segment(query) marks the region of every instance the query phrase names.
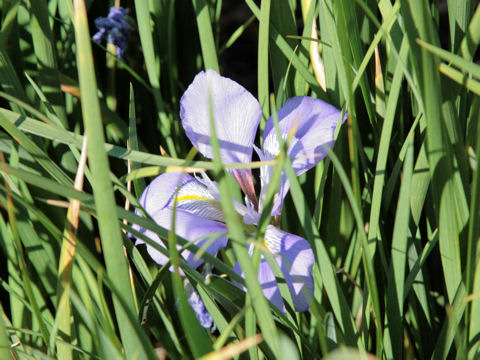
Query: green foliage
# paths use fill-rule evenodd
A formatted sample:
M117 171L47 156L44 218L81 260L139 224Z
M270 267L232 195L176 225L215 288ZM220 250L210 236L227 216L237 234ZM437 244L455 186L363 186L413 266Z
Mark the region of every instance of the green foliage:
M322 0L241 2L246 15L228 31L228 0L140 0L99 2L80 0L0 0L0 276L1 286L0 359L153 359L166 352L171 359L236 357L258 359L370 358L480 358L480 178L478 162L480 155L480 70L477 52L480 41L480 8L474 0ZM307 239L315 252L315 299L308 312L294 313L288 289L278 281L289 311L284 315L263 297L256 275L261 252L248 256L246 240L260 241L269 221L268 210L263 212L256 239L247 239L233 207L232 195L240 192L225 170L229 166L258 168L262 164L221 164L218 140L213 136L214 161L195 156L179 122L179 99L196 73L205 68L227 72L230 66L225 60L241 41L248 41L259 57L244 60L263 111L262 125L290 96L305 95L322 98L348 113L348 120L337 130L335 147L317 168L297 178L283 148L275 162L274 187L284 169L291 186L280 221L282 228ZM146 183L164 171L206 169L218 183L231 242L216 258L133 212ZM115 2L127 7L136 25L123 60L116 58L114 46L93 43L94 19L105 14ZM159 234L169 245L167 250L147 238L143 239L172 260L161 268L151 260L143 246L135 247L128 235L134 222ZM212 333L201 327L188 303L180 274L169 267L182 269L203 300L218 329ZM191 267L178 254L175 243L197 252L215 272L207 277ZM88 143L88 164L83 172L85 186L74 184L85 135ZM314 61L313 41L319 44L324 70ZM238 259L246 279L231 269ZM75 199L81 204L78 216L72 215ZM247 294L233 285L233 281L245 285ZM326 92L317 74L324 72ZM267 194L267 203L273 198L273 186Z

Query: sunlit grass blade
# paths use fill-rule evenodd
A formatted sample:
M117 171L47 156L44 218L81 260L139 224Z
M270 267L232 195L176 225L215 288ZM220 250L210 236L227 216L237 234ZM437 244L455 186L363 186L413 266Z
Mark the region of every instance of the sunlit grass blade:
M303 63L299 58L287 41L276 29L273 25L271 25L269 31L270 36L276 45L287 59L291 61L292 65L301 75L305 80L317 93L321 93L322 91L315 78L309 70ZM247 4L258 20L260 17L260 10L256 4L251 0L246 0Z
M480 78L480 67L474 63L466 60L459 56L451 53L438 47L421 40L417 38L417 43L422 47L438 57L454 65L458 68L462 69L463 72L469 73L477 78Z
M209 3L205 0L192 0L193 5L195 13L200 41L204 65L204 69L212 69L219 72L219 67L218 63L216 47L213 35L210 16L209 9Z
M21 130L48 139L55 140L68 145L73 145L80 149L82 148L83 136L78 134L61 129L55 126L49 125L2 108L0 108L0 115L3 115L11 123L16 123ZM153 165L170 166L186 166L183 159L171 158L139 151L132 150L122 147L104 143L103 147L105 152L110 156L116 157L127 160L129 159L135 162ZM194 161L187 166L203 168L209 170L214 168L211 162L203 161ZM39 155L39 160L44 159L48 162L47 157ZM53 170L51 170L54 176Z
M12 354L10 349L11 345L10 338L5 325L5 323L3 317L0 321L0 358L7 360L9 360L13 359ZM2 317L5 316L4 313L3 308L0 307Z
M129 138L128 142L129 144L129 148L133 150L138 150L138 146L137 129L136 120L135 101L134 92L132 84L130 84L130 93L129 116ZM145 188L145 184L144 180L140 179L136 179L133 181L135 192L138 198ZM130 166L129 171L134 171L141 168L139 163L129 161Z
M466 305L465 299L466 295L465 288L462 282L460 284L451 306L448 311L439 336L437 339L436 345L432 356L432 360L447 359L450 350L455 337L459 330L459 324L463 315Z
M72 199L67 214L67 226L65 230L65 234L60 256L57 287L57 292L58 328L66 338L66 340L71 343L74 341L70 337L72 333L70 324L71 322L71 312L70 293L72 277L71 276L76 245L74 235L78 229L79 223L80 201ZM75 180L74 189L81 191L83 187L83 181L85 168L87 159L86 139L85 137L84 145ZM72 349L68 346L61 344L57 344L57 353L63 359L72 359Z
M53 35L50 26L49 17L49 13L46 0L32 0L28 2L29 4L29 9L31 13L31 31L33 40L33 44L37 61L37 67L39 71L40 78L40 82L43 92L50 95L49 100L63 124L67 126L63 95L60 89L59 72L57 62Z
M477 7L468 26L468 30L465 35L460 45L460 49L462 56L468 60L472 60L480 42L480 7Z
M22 147L24 147L27 152L29 152L38 164L54 178L60 183L64 184L68 184L72 182L71 180L57 164L49 158L50 157L27 136L22 132L2 114L0 114L0 126L19 142L20 142ZM21 121L24 117L19 114L17 119Z
M169 152L171 156L177 156L177 151L172 138L172 131L169 120L165 112L164 104L160 90L160 65L155 56L151 24L149 5L147 1L141 0L135 0L135 8L137 16L137 21L138 29L149 80L152 87L153 94L156 104L161 131L166 143Z
M229 238L232 244L233 250L243 272L248 293L247 299L251 300L263 336L273 354L278 355L279 345L278 333L268 304L263 294L262 289L258 280L257 270L253 265L252 260L249 255L247 249L248 244L244 235L243 229L240 223L232 201L232 195L234 191L228 181L227 177L228 175L222 163L220 153L220 144L216 134L215 124L212 111L210 124L211 128L211 142L214 156L213 161L218 181L219 190L222 202L222 208L225 215L226 222L229 232Z
M80 81L80 89L82 97L82 110L87 139L89 164L91 171L96 174L92 179L92 184L97 212L101 241L108 274L111 278L117 294L113 298L118 323L122 325L119 329L127 357L139 356L143 357L154 352L150 344L143 344L137 331L130 321L129 316L135 313L135 304L130 284L127 263L123 250L123 242L116 214L116 208L110 176L110 171L106 154L101 150L104 146L104 137L99 104L96 94L96 84L85 5L82 0L76 0L74 4L75 14L75 31L77 50L78 73Z
M439 66L439 71L443 74L447 76L459 84L464 86L468 89L476 94L476 95L480 95L480 82L469 77L467 77L461 72L453 68L448 66L442 63Z
M413 169L413 137L409 137L408 142L409 144L404 164L404 174L401 185L393 232L391 256L391 264L388 275L387 313L388 325L385 334L385 340L386 344L385 348L387 356L392 356L395 358L401 358L403 351L403 336L401 323L404 321L404 303L405 293L404 289L409 237L410 201L410 192Z
M446 288L448 292L449 301L452 302L461 280L461 269L459 245L461 229L465 226L468 219L468 209L459 170L454 164L461 164L460 159L456 158L454 150L449 144L452 139L447 132L449 116L442 117L442 104L438 101L441 97L440 89L437 85L440 81L440 76L436 68L438 63L429 52L423 50L416 53L418 61L418 76L422 79L421 88L425 111L425 117L427 125L427 137L426 146L434 196L439 229L439 242ZM419 32L420 37L425 41L434 42L433 26L426 3L412 2L409 14L405 7L403 14L411 18Z
M450 42L452 51L456 52L459 46L460 41L468 30L468 26L473 9L474 1L470 0L459 1L457 0L447 0L448 8L448 18L450 29Z
M236 343L233 343L211 353L202 356L199 360L224 360L232 358L239 355L243 352L250 348L251 346L259 344L263 341L261 334L258 334L251 337L246 338ZM291 356L287 358L292 359Z
M257 72L258 92L258 99L263 111L263 115L260 126L260 130L262 132L269 114L269 39L270 17L270 8L271 4L270 0L261 1L259 24L260 23L259 29L258 54L257 58L258 68Z

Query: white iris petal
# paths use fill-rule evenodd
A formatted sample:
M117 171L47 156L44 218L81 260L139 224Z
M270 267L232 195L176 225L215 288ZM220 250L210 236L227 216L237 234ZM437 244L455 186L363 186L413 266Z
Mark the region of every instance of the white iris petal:
M185 210L202 218L224 222L225 218L219 202L209 188L199 181L192 180L183 184L179 189L175 200L177 208Z
M276 227L272 225L268 225L267 230L265 233L265 236L264 241L269 250L274 254L276 254L280 253L281 249L281 245L282 239L285 234L285 233Z

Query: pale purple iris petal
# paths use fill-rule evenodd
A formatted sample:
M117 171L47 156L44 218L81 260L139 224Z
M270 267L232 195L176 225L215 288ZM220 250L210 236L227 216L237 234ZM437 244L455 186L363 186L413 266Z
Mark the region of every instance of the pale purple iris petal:
M144 208L147 213L151 216L164 208L173 198L177 187L193 179L190 175L181 173L165 173L155 178L147 187L146 187L139 200L140 205ZM148 237L152 238L152 232L149 231L136 224L132 224L135 230L145 234L149 233ZM143 240L137 238L135 245L144 244ZM141 216L141 212L136 209L134 214ZM154 260L159 264L161 262Z
M288 152L292 160L297 176L314 166L325 157L326 153L324 147L332 147L335 128L341 115L341 111L329 104L321 100L305 96L297 96L287 100L284 106L278 110L279 126L281 134L286 138L291 131L298 142L294 146L289 148ZM263 137L264 143L268 143L267 138L272 137L274 143L276 140L276 130L274 126L272 118L267 121ZM272 151L264 146L263 150L265 153ZM272 149L279 148L271 145Z
M279 126L284 141L292 133L289 147L287 152L292 161L292 166L295 171L296 175L300 175L313 167L325 157L327 152L333 145L335 129L341 114L340 110L321 100L305 96L289 98L283 107L278 110ZM263 153L266 160L274 159L280 151L277 134L271 117L267 122L263 137ZM283 201L289 189L288 179L283 174L280 185L277 198L272 209L272 215L280 215ZM266 182L268 183L271 171L265 167L262 171ZM347 118L345 114L343 121Z
M265 234L265 243L274 256L274 258L282 272L286 282L296 311L301 312L308 310L313 300L314 291L313 268L315 260L313 252L307 240L301 237L288 233L269 224ZM271 268L267 261L262 257L259 268L258 279L262 287L264 295L279 309L285 313L285 306L279 290L277 281ZM236 272L243 276L243 273L238 263L233 267Z
M193 287L189 281L185 288L187 295L187 300L190 305L194 311L202 327L209 329L213 332L215 331L216 327L214 323L212 318L206 309L203 301L198 293Z
M190 181L195 180L192 176L188 174L172 172L173 173L165 173L158 176L146 187L139 200L140 205L150 214L155 212L160 209L162 209L170 202L171 202L175 194L176 188Z
M253 145L258 126L262 115L262 111L259 103L246 89L234 81L221 76L213 70L198 73L182 97L180 103L180 116L187 136L195 147L207 158L213 158L213 150L210 144L211 128L211 114L214 118L216 134L220 144L220 150L221 160L225 163L233 163L237 162L246 163L251 162ZM230 171L246 195L254 202L256 201L253 179L250 169L239 169Z
M227 242L227 238L225 234L218 237L218 234L228 232L225 224L199 217L178 208L175 215L175 234L188 241L194 241L196 246L201 247L215 236L216 237L210 244L206 250L209 254L214 255L222 248L226 246ZM168 208L164 208L151 215L154 221L160 226L168 230L171 230L173 211ZM164 255L152 246L147 243L147 249L153 260L163 266L168 261L168 257ZM181 254L193 269L199 267L204 261L200 258L196 258L195 254L188 250L184 250ZM144 233L160 245L165 247L164 242L154 233L148 230ZM178 245L178 248L182 247Z
M218 233L227 233L226 227L222 222L213 221L223 217L221 210L215 206L215 197L210 188L197 179L187 174L179 173L164 173L153 180L147 187L140 198L139 203L158 225L168 230L171 230L174 201L176 204L175 233L186 240L195 242L198 247L202 247L207 241L212 240L206 251L211 254L216 254L218 250L226 246L227 240L225 234L213 240L211 239ZM154 261L162 265L170 259L152 246L147 243L147 250ZM195 268L203 263L203 259L197 259L194 253L184 249L182 255L191 266ZM164 247L164 242L153 232L134 224L133 228ZM137 238L136 245L143 244L143 240ZM178 187L177 197L174 196ZM137 216L141 213L136 210ZM215 185L212 181L210 187Z
M263 257L259 265L258 279L263 291L264 296L274 304L278 309L284 313L286 312L285 306L280 292L279 290L277 281L269 265ZM233 270L243 277L244 277L243 271L242 271L238 262L237 262ZM245 292L247 288L240 286Z
M213 158L213 151L210 145L211 123L210 101L212 105L216 134L220 142L222 161L226 163L237 162L247 163L251 161L252 147L262 112L258 101L244 88L234 81L221 76L212 69L198 74L183 95L180 104L180 115L182 123L188 137L196 148L207 158Z
M313 267L315 260L313 252L307 240L301 237L288 233L273 226L269 225L265 234L265 241L269 249L275 254L281 256L274 256L283 274L291 294L296 311L300 312L308 310L310 305L313 300L314 289L313 272Z
M182 209L203 218L220 221L224 221L224 216L219 201L217 191L213 188L217 184L211 181L207 185L198 179L188 174L180 173L164 173L153 180L146 188L142 194L139 201L140 205L150 214L166 207L172 208L175 202L177 208ZM178 194L174 193L178 188ZM141 212L136 211L137 215Z

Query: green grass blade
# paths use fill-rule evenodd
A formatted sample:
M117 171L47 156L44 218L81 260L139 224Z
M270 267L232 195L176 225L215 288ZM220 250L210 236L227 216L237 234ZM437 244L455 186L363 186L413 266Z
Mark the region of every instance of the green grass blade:
M323 286L328 296L333 312L342 332L344 338L347 345L352 346L363 346L354 323L353 318L343 291L338 280L331 260L327 250L324 244L321 240L310 213L309 209L305 206L306 202L296 175L287 160L285 164L285 171L290 183L291 191L298 217L305 232L307 238L316 254L316 259L322 278Z
M432 360L442 360L447 359L450 350L455 337L458 333L459 329L459 325L466 306L465 297L466 299L466 292L463 283L460 284L452 302L452 306L447 313L447 317L444 322L432 356Z
M120 298L114 297L114 304L118 323L122 324L120 332L127 358L131 358L135 356L146 357L153 352L151 345L143 343L129 319L129 313L135 313L135 304L130 283L126 259L123 252L123 242L116 214L116 209L112 186L110 179L110 172L106 154L101 150L104 146L104 138L99 103L94 89L97 89L93 64L85 5L82 0L74 1L75 9L75 32L77 48L77 58L82 100L82 109L87 139L88 154L90 169L96 175L92 179L92 184L98 217L99 228L107 271L111 278L115 289Z
M3 308L0 307L1 312L0 323L0 358L3 359L8 360L13 359L12 354L10 349L11 345L11 343L9 335L7 331L3 317L5 316L3 309Z
M55 110L55 112L66 127L66 116L63 95L60 89L59 73L53 36L50 26L49 20L49 13L46 0L29 0L29 8L31 15L31 31L34 48L37 59L37 66L40 73L40 82L42 90L45 94L49 94L49 100Z
M138 150L138 144L137 131L136 120L135 101L134 92L132 84L130 84L130 89L129 112L129 148L133 150ZM141 194L145 188L145 181L142 179L135 179L133 182L135 193L139 199L140 198ZM134 171L140 168L140 164L130 161L130 171Z
M439 71L443 74L447 76L459 84L464 86L475 94L480 95L480 82L469 77L466 77L465 74L453 68L441 63L439 66Z
M269 114L269 38L270 16L270 7L271 1L267 0L261 2L259 25L257 65L258 99L263 111L263 115L260 127L260 131L262 132Z
M474 294L480 294L480 259L479 255L480 223L477 219L480 219L480 166L477 165L473 172L471 197L470 206L470 218L468 230L467 257L465 273L466 290L469 296L473 296L472 303L467 310L466 322L466 326L469 326L469 342L477 342L471 351L475 355L475 351L480 352L480 341L478 340L480 335L480 297ZM476 159L480 159L480 122L477 122L477 126Z
M445 280L449 301L452 302L461 281L461 267L459 245L459 236L468 219L468 209L464 192L458 169L455 169L455 156L447 134L446 126L442 113L441 105L439 101L442 97L440 89L436 84L441 83L437 69L437 62L429 52L422 50L419 54L418 60L422 66L417 70L422 80L421 86L427 125L427 132L426 146L432 180L432 184L435 201L439 230L439 242L442 259ZM411 13L403 13L407 16L411 16L421 38L428 43L435 40L430 12L425 3L421 2L411 2Z
M277 30L273 25L270 25L269 34L273 41L286 58L290 61L292 65L301 75L313 90L318 94L322 94L322 89L318 84L314 76L296 54L288 42ZM260 19L260 10L253 0L244 0L249 7L257 19Z
M404 338L401 325L404 320L404 301L405 293L404 289L405 279L405 269L407 261L407 256L409 237L410 199L410 192L413 170L413 136L410 136L408 140L409 144L404 164L404 173L400 189L398 206L396 210L392 241L391 259L392 263L388 276L389 281L387 299L387 311L388 325L385 337L385 341L389 340L389 346L385 346L387 355L396 358L402 358Z
M461 69L465 72L469 73L477 78L480 78L480 67L474 63L466 60L459 56L451 53L438 47L428 43L419 39L418 38L417 42L421 47L427 50L433 54L446 61L452 64Z
M468 30L464 37L460 46L461 53L464 58L468 60L472 60L480 42L480 7L477 7L469 25Z
M458 49L460 41L463 37L467 31L468 26L473 8L474 2L471 0L457 1L459 0L447 0L448 8L448 17L450 28L450 42L452 51L456 52L456 49Z
M156 103L160 124L161 132L166 142L167 148L171 156L177 156L177 151L172 136L172 131L169 120L165 112L164 105L160 90L160 69L158 68L158 64L155 58L154 46L151 25L151 17L149 9L148 2L144 0L135 0L135 7L137 18L137 24L144 56L149 80L152 87L153 95Z
M16 73L10 58L7 53L3 45L0 43L0 76L2 79L2 89L7 93L25 102L26 100L26 96L24 90L21 85L20 81ZM19 112L24 112L18 105L13 102L10 102L14 111Z
M396 67L390 90L386 104L386 110L380 137L380 142L378 146L378 151L372 197L369 224L368 241L371 255L375 251L379 229L379 222L382 204L382 197L385 180L385 174L389 144L390 144L396 111L398 105L399 95L401 88L401 84L403 77L403 71L399 62ZM403 60L407 55L408 48L404 42L400 51L400 56Z
M38 164L48 173L61 184L70 184L73 182L54 161L50 159L48 155L26 135L17 128L14 123L10 122L4 115L0 113L0 126L19 142L24 149L29 152ZM22 122L23 116L17 114L17 124Z
M258 281L257 268L255 268L247 250L247 243L244 235L244 231L240 223L232 201L232 194L236 193L229 183L227 177L227 173L221 161L220 152L220 144L216 135L214 119L212 115L210 122L211 122L211 142L213 149L214 157L213 162L216 168L216 176L218 183L222 207L229 232L229 237L236 257L244 274L246 286L248 290L248 294L247 298L251 299L262 335L273 353L278 357L279 343L278 334L269 306Z
M202 52L205 70L208 69L212 69L218 72L220 71L219 68L217 56L216 47L213 35L210 16L208 2L205 0L192 0L193 5L196 17L198 30Z

